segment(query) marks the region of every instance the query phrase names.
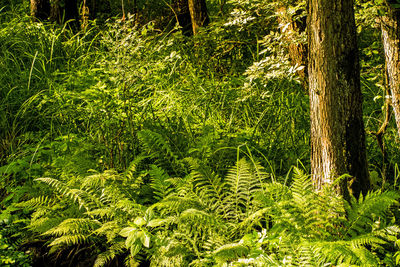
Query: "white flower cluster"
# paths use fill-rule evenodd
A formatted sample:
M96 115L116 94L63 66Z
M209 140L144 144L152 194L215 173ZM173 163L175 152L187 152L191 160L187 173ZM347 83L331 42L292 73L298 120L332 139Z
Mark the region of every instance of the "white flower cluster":
M234 9L230 14L231 16L228 21L228 22L225 23L224 26L235 26L239 27L239 31L243 30L245 25L249 22L255 19L255 17L250 16L246 11L237 9Z

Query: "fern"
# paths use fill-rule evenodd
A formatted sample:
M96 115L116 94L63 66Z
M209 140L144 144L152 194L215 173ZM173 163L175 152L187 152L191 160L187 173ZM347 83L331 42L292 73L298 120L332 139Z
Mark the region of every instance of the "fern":
M51 252L66 250L73 250L74 246L79 245L90 248L93 244L102 249L93 252L98 254L95 266L101 266L110 262L113 258L126 252L129 247L120 245L124 238L120 236L121 230L126 227L131 219L145 214L146 208L136 203L132 196L138 196L134 192L134 187L129 187L129 183L136 179L127 179L125 175L141 175L134 171L129 174L122 175L114 171L107 171L99 173L71 181L67 184L52 178L40 178L36 181L44 182L53 188L55 192L55 197L41 197L21 203L21 207L29 207L35 209L29 228L51 238L49 244ZM59 203L53 200L59 198ZM79 186L73 187L74 182Z
M257 192L261 190L261 185L259 180L255 178L248 163L245 159L240 159L236 164L236 166L230 169L225 179L229 187L229 193L226 198L226 204L230 209L228 216L237 221L242 220L251 210L252 205L251 204L253 197Z
M146 151L150 157L156 160L159 165L166 169L172 169L176 174L181 173L184 168L184 164L180 161L178 156L171 147L172 146L164 137L164 136L156 132L149 130L143 130L138 133L138 136Z
M191 175L193 182L194 189L196 193L209 207L217 212L226 216L227 214L226 206L224 202L226 197L227 186L218 175L214 172L205 167L197 167L197 169L192 170Z
M100 222L96 221L86 218L70 218L72 219L67 219L65 220L56 227L55 227L44 233L45 235L64 236L62 235L85 233L90 232L100 226Z
M75 187L52 178L39 178L54 189L54 196L44 196L24 202L19 206L34 209L30 228L52 238L49 243L53 252L72 248L77 245L89 247L93 245L97 248L95 266L109 265L116 257L129 254L126 263L138 262L144 256L151 258L151 266L245 265L252 266L308 266L349 265L376 266L382 264L383 260L395 262L395 252L385 256L381 251L387 247L394 251L400 230L394 223L394 208L400 195L394 192L372 192L348 203L328 188L322 192L314 192L311 177L295 167L291 186L268 180L269 175L255 161L249 162L242 158L222 178L202 163L187 158L192 170L188 176L171 178L164 168L151 164L148 171L139 171L137 167L141 160L135 161L125 173L121 174L114 171L108 171L77 179ZM138 203L139 192L149 176L153 197L157 202L148 207Z
M52 187L57 191L63 195L66 196L75 202L79 204L79 208L85 208L83 209L88 210L90 209L89 204L85 201L85 197L89 196L88 195L87 192L80 190L81 189L70 188L65 184L60 181L57 180L52 178L37 178L36 181L40 181L46 183Z
M65 234L53 240L49 245L51 247L55 247L58 251L59 247L67 246L70 246L88 243L89 241L89 239L87 235L83 234Z
M170 195L162 201L157 203L152 206L155 209L159 209L162 213L169 214L172 212L182 212L187 209L191 208L195 208L200 210L208 208L196 198L195 198L191 195L183 197L176 196L174 195Z
M33 198L29 200L15 204L17 208L26 208L30 209L42 207L49 207L53 206L56 202L56 200L51 197L47 196L38 196L40 197Z
M351 205L342 198L335 196L332 190L328 190L321 194L317 194L313 191L310 177L296 168L290 192L280 189L281 194L280 198L266 185L262 202L266 206L250 215L240 223L238 228L250 230L253 223L268 215L268 222L273 225L270 229L266 228L263 235L256 237L241 239L251 248L249 254L259 255L250 261L243 259L238 259L234 262L260 263L270 265L278 265L293 266L302 265L321 266L329 264L347 266L353 264L363 266L377 266L382 264L382 256L377 253L383 246L387 246L397 238L399 227L389 224L394 222L390 218L390 208L397 204L398 193L388 191L383 193L379 191L372 192L357 200L353 199ZM236 255L233 250L226 249L225 262Z
M217 263L222 263L228 261L232 261L244 256L248 254L249 253L249 249L246 245L239 243L234 243L230 244L227 244L220 247L214 251L214 256L216 259Z
M361 195L357 201L354 197L349 204L346 209L348 221L346 225L346 230L342 235L352 237L364 232L367 230L371 231L373 226L374 222L380 218L384 218L390 207L398 203L397 201L400 197L399 193L392 191L381 192L380 190L375 192L370 192L364 197ZM366 226L369 229L365 229Z
M125 246L124 242L119 242L111 245L106 251L99 254L96 259L94 263L93 267L100 267L105 266L109 263L118 255L124 252L125 248Z
M166 172L162 169L154 165L150 165L151 169L149 173L151 177L151 181L150 185L153 190L154 197L156 200L160 200L168 196L174 190L171 186L170 178Z

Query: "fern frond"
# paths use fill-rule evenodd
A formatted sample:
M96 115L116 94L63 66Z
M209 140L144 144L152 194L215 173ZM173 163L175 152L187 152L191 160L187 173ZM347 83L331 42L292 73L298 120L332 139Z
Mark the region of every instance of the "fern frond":
M225 208L226 208L224 201L225 197L226 197L227 187L226 185L218 175L207 168L203 167L199 167L197 170L193 170L190 175L193 179L193 183L194 189L196 193L203 201L209 205L210 209L215 210L216 213L223 214L225 217L227 212Z
M191 225L199 225L207 227L211 227L216 225L217 223L217 218L212 214L210 214L204 211L191 208L184 211L180 214L179 218L180 222L187 223L185 222L190 222Z
M175 240L166 240L166 245L159 247L151 257L151 267L163 267L182 266L186 266L183 255L188 255L189 250L179 242Z
M56 201L56 200L51 197L47 196L38 196L40 197L33 198L29 200L15 204L17 206L15 207L24 208L31 208L46 207L50 207L54 205Z
M220 247L213 252L214 256L217 262L220 263L231 262L229 261L237 260L238 258L246 256L249 252L249 248L245 245L240 243L230 243L232 244L227 244Z
M340 241L327 242L319 241L314 242L314 245L321 256L320 260L320 264L329 263L337 265L345 263L348 264L355 264L363 266L379 266L379 259L369 250L362 246L352 246L352 242L340 240Z
M93 230L98 228L101 224L99 221L93 220L86 218L70 218L63 221L57 226L51 229L44 233L44 235L62 236L67 235L74 234L87 233Z
M36 181L40 181L45 183L54 188L54 189L62 194L64 194L69 189L65 184L60 181L59 180L47 177L41 177L43 178L38 178L34 180Z
M157 160L158 164L166 168L171 167L176 173L184 167L183 162L179 161L179 157L176 154L171 148L171 144L164 138L164 136L159 133L149 130L143 130L138 133L138 137L145 148L150 157Z
M314 197L313 192L313 188L311 178L299 169L294 167L293 183L291 187L290 186L291 190L294 202L295 202L296 206L300 208L301 210L308 211L310 207L310 199Z
M239 229L250 229L255 225L259 225L260 221L264 219L265 219L265 214L267 214L271 212L271 208L269 207L264 208L260 209L246 217L243 221L239 223L238 228Z
M236 163L236 166L232 167L225 178L226 181L229 186L229 191L227 206L232 206L233 205L231 214L237 220L244 217L249 210L253 195L257 192L261 190L261 186L258 180L254 176L251 171L251 169L247 161L243 158Z
M173 189L169 180L170 178L168 174L161 168L154 165L150 165L151 169L149 173L151 177L151 181L150 185L153 190L154 196L156 200L160 200L168 196L173 190Z
M79 234L67 234L69 235L64 235L59 237L52 241L49 245L50 247L69 246L75 245L84 244L89 242L89 239L87 235Z
M85 201L85 197L87 197L88 193L82 190L70 188L66 185L60 181L52 178L37 178L36 181L40 181L45 183L52 187L58 192L68 197L75 202L79 204L79 208L83 208L87 210L91 209L90 208L90 204Z
M143 206L139 204L135 203L135 201L127 198L119 198L116 203L113 203L114 206L119 210L125 213L126 213L127 216L131 216L132 217L137 215L143 213L146 208L146 207Z
M116 215L115 208L111 207L103 207L105 208L100 208L92 210L86 212L84 213L90 217L97 217L101 219L113 219Z
M392 191L386 191L384 192L378 191L368 193L365 197L360 196L358 201L353 198L351 205L348 205L346 210L347 212L348 222L344 236L356 236L363 233L371 231L374 221L381 217L385 217L386 212L395 204L397 204L400 197L399 193Z
M111 245L106 251L99 254L98 255L94 263L93 267L101 267L106 265L112 261L116 256L122 253L126 250L125 248L125 244L122 240L121 242L118 242Z
M108 242L110 242L114 240L118 235L122 227L122 226L121 222L115 221L109 221L105 223L104 223L98 228L93 231L94 234L98 236L104 236L106 237Z
M41 217L33 219L31 219L31 221L27 228L34 232L43 233L54 227L55 227L63 220L60 218L50 218L46 216L45 217ZM46 213L47 214L48 210Z
M149 157L142 155L138 155L140 156L135 157L135 159L130 163L128 167L124 172L124 176L130 183L134 183L136 182L135 175L138 171L138 168L141 162L147 158Z
M106 170L106 171L92 175L87 176L83 178L83 181L81 185L81 188L86 189L92 189L96 190L100 188L105 187L106 185L109 181L113 181L120 180L121 178L119 174L116 171L112 170Z
M189 195L190 196L180 197L172 195L166 198L160 202L156 203L152 206L153 208L158 209L164 213L168 213L169 214L171 213L182 212L187 209L194 208L200 210L206 209L206 207L197 199L193 198Z
M349 241L351 247L358 248L367 246L371 246L376 247L382 244L385 244L386 242L380 238L375 236L371 234L363 234L365 235L361 235L351 238Z

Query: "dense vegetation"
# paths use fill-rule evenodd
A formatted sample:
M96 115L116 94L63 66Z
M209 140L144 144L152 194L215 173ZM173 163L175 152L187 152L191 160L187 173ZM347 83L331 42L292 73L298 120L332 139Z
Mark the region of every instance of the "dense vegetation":
M286 37L278 10L282 3L290 7L285 11L299 21L305 17L305 2L299 1L231 0L233 1L207 1L211 23L194 36L183 35L168 6L155 1L153 6L137 1L143 17L127 16L122 20L119 3L112 6L115 16L106 20L108 14L101 13L79 30L66 24L33 21L29 14L28 2L0 0L0 262L1 266L183 266L289 266L293 265L332 266L395 266L400 264L399 242L399 140L394 119L390 120L382 138L376 134L387 117L387 83L385 79L383 50L376 18L380 15L379 1L359 1L355 7L359 45L369 168L373 189L367 195L345 200L329 185L321 192L314 192L310 176L310 147L309 98L299 72L304 66L290 64L288 47L293 40ZM295 37L300 44L306 41L305 32Z

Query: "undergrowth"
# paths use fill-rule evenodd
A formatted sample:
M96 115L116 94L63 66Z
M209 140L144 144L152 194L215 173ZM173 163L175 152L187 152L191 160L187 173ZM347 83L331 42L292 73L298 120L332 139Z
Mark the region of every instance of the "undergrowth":
M1 255L2 264L28 265L31 256L37 265L44 254L52 264L78 263L99 266L147 264L154 266L221 266L312 265L316 266L381 265L395 266L400 261L398 235L398 148L395 127L389 127L384 137L386 154L382 153L373 134L367 136L370 171L375 190L359 199L348 202L337 196L328 188L321 194L313 193L309 173L309 109L308 98L296 72L300 66L292 66L288 57L287 40L282 37L282 27L277 21L277 1L228 1L217 17L194 37L184 36L177 25L160 29L160 20L137 24L134 17L127 15L125 21L114 17L103 24L93 21L83 31L73 32L67 26L34 21L21 13L27 11L27 5L14 3L0 9L0 218L5 230L0 232L0 245L6 252ZM379 128L384 118L384 78L381 73L383 58L378 34L371 21L376 9L364 2L357 11L366 125L369 134ZM285 1L300 20L305 12L304 1ZM217 1L212 1L211 10L218 10ZM297 42L307 41L303 33Z
M118 257L124 257L129 266L146 260L153 266L235 266L239 264L247 266L301 266L352 265L363 266L394 265L398 263L398 236L400 229L396 224L396 211L400 194L393 191L376 191L348 202L334 194L332 188L328 188L321 194L313 192L311 178L298 169L294 168L291 186L273 180L271 175L254 160L241 159L229 169L225 177L220 177L205 166L192 164L190 173L184 177L173 177L160 167L151 164L148 170L136 169L143 157L133 163L126 173L108 171L84 177L73 177L67 183L51 178L41 178L35 179L53 188L53 194L31 199L17 205L34 211L28 229L49 238L50 254L69 249L71 258L79 256L80 251L73 251L74 246L89 248L94 245L98 249L90 251L95 255L94 266L104 266ZM146 176L149 180L154 204L141 205L140 197Z

